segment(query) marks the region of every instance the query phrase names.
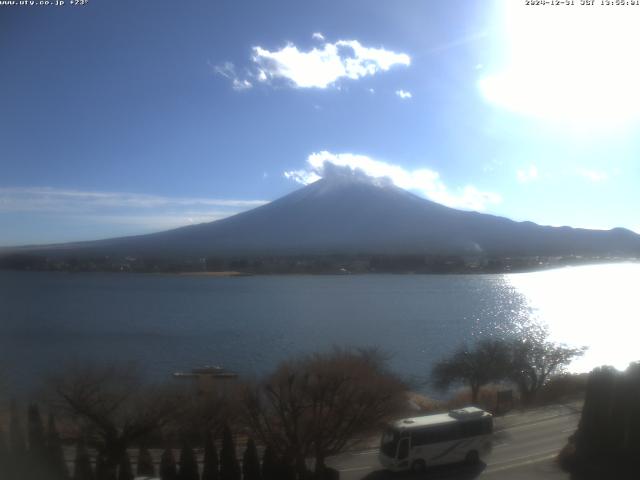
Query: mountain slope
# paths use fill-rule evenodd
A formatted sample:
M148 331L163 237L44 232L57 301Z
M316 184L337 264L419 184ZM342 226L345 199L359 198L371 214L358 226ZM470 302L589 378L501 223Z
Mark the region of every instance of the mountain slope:
M543 255L636 255L640 254L640 236L623 229L604 231L539 226L530 222L516 222L501 217L452 209L421 198L387 183L356 175L341 175L320 180L266 205L219 221L185 227L154 234L29 249L34 251L96 255L178 255L182 256L245 255L358 254L432 254Z

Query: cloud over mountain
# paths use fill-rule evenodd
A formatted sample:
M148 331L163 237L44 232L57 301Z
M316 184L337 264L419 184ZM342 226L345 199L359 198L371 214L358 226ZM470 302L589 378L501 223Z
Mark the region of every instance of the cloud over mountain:
M358 172L362 175L381 181L385 179L401 188L418 193L434 201L450 207L481 211L486 210L489 205L499 203L502 198L496 193L482 191L470 185L451 191L445 184L438 172L427 168L410 170L397 165L374 159L365 155L346 153L335 154L327 151L321 151L309 155L306 169L285 171L284 176L301 184L306 185L331 175L335 175L336 169Z

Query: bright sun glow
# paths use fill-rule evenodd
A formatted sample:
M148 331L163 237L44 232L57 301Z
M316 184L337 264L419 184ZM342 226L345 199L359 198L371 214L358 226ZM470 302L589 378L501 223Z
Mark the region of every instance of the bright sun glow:
M629 363L640 360L638 348L638 337L640 330L637 295L637 281L640 270L639 264L615 264L607 265L577 267L523 274L508 275L504 277L527 299L536 319L548 325L553 339L574 346L588 346L589 350L570 367L575 371L589 371L598 365L610 365L624 370Z
M640 67L636 50L640 42L640 7L582 6L578 5L549 8L526 6L525 2L504 0L505 41L507 64L481 79L479 85L483 94L488 101L512 111L580 130L590 130L621 127L640 117Z

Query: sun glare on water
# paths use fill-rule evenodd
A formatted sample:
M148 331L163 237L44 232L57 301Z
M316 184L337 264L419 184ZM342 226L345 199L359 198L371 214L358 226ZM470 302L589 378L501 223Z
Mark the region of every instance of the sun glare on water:
M614 8L598 5L579 5L548 8L527 6L525 2L508 0L501 4L504 36L500 45L504 48L504 62L480 79L479 86L482 93L489 102L514 112L568 127L575 130L617 129L640 117L640 70L637 60L637 49L640 39L640 7Z
M553 340L573 346L589 346L585 355L572 363L571 370L578 372L589 371L596 366L610 365L620 369L626 368L631 361L640 361L640 315L638 293L638 281L640 277L640 264L617 264L577 267L532 273L507 275L506 279L516 290L526 298L535 318L542 323L548 323Z

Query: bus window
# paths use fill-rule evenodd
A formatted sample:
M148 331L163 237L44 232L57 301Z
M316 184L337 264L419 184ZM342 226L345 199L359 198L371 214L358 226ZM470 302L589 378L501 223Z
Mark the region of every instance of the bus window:
M409 453L409 439L407 438L403 438L400 442L398 449L398 453L397 458L399 460L403 460L407 458Z
M412 445L422 445L452 441L461 438L461 432L458 423L452 423L447 425L442 425L425 428L412 432Z
M478 436L492 433L492 418L488 417L490 418L485 418L474 420L465 421L460 423L460 427L462 432L462 436L465 437Z
M381 452L390 458L395 456L397 444L399 436L394 430L389 429L384 432L382 437L381 444Z

